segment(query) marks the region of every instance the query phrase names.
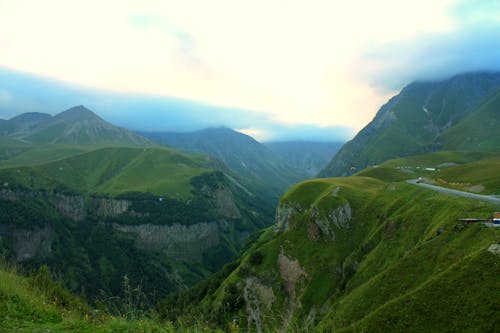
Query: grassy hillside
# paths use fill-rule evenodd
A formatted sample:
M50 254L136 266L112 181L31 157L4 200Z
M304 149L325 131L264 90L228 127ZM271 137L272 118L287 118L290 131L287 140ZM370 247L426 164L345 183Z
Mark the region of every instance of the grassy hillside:
M169 148L103 148L46 164L27 167L20 167L12 169L4 169L0 171L0 179L5 183L17 184L34 189L56 189L78 193L114 196L128 192L145 192L153 194L184 198L190 196L191 187L190 180L194 177L209 171L206 167L209 158L202 156L186 155ZM69 151L77 153L78 149L72 150L66 147L56 150L49 146L46 150L51 153L64 155ZM48 158L45 149L30 151L30 156L37 153Z
M137 312L133 300L125 307L129 311L124 311L120 314L111 314L104 309L92 309L82 300L72 295L58 283L54 282L46 269L42 268L30 276L22 276L14 269L3 264L0 268L0 332L87 332L91 333L118 332L145 332L149 333L198 332L218 332L194 320L189 326L174 326L168 322L161 322L153 320L144 313Z
M251 331L285 329L295 331L396 332L407 331L418 332L495 331L500 323L496 313L500 305L498 277L500 273L500 257L491 249L491 245L500 243L500 229L478 225L461 225L456 219L463 217L487 217L500 208L481 201L448 196L402 182L386 182L372 178L358 176L354 177L311 180L297 185L284 195L277 213L275 226L264 232L253 246L243 254L230 270L183 296L200 305L184 304L176 297L165 303L162 311L168 319L173 314L203 313L206 319L227 328L228 319L234 318L240 327L248 327Z
M391 160L385 162L378 166L366 168L355 175L360 176L371 177L386 181L400 181L422 177L425 182L448 188L458 189L464 191L486 194L500 194L500 180L498 172L500 169L500 153L490 152L464 152L443 151L435 153L427 154ZM437 169L435 171L429 170L424 170L427 168Z
M498 100L500 85L500 73L469 73L456 76L440 82L417 82L411 83L379 109L375 118L338 152L327 167L321 172L319 176L343 176L353 174L351 167L355 166L359 170L371 165L379 164L386 160L436 151L443 149L452 150L499 150L498 130Z
M140 133L150 139L163 143L187 153L206 154L222 162L230 169L244 178L257 187L272 194L277 202L282 193L295 183L308 177L306 172L287 164L267 147L246 135L228 128L221 127L217 128L208 128L200 131L179 133L174 132Z
M486 100L478 107L476 111L467 117L458 124L445 132L441 137L444 149L467 150L500 150L500 89L495 94Z
M71 291L85 296L94 303L102 293L109 299L121 294L121 280L125 275L149 297L145 306L150 306L158 299L174 291L186 288L217 270L234 257L250 233L271 223L273 207L268 197L256 195L242 185L236 176L216 171L211 168L212 161L207 156L183 154L171 148L161 147L137 148L107 147L44 164L0 169L0 249L26 267L37 267L45 263L55 272Z
M0 144L0 168L4 168L36 165L43 164L68 157L99 148L100 147L87 146L65 145L45 145L41 146L22 143L24 144Z
M493 194L500 195L500 181L499 177L500 163L500 154L497 154L493 157L489 158L443 169L431 175L431 180L437 185L471 192L487 194Z

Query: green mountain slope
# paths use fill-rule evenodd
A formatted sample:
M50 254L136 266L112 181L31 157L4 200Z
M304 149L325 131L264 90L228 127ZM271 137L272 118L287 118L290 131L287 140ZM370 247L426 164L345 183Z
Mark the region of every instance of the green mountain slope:
M500 153L496 152L464 152L442 151L439 152L391 160L385 162L375 167L368 167L355 175L369 177L387 181L401 181L421 177L423 182L448 188L477 193L493 195L500 195L500 178L497 171L500 170Z
M416 82L409 85L380 109L374 119L338 152L327 167L319 175L324 176L344 176L371 165L375 165L389 159L425 153L443 149L453 150L466 149L472 150L491 149L498 149L497 131L492 127L484 127L490 119L498 119L498 113L490 106L493 102L484 106L484 111L478 110L477 117L471 116L483 101L497 92L500 87L500 73L471 73L456 76L447 80L436 82ZM485 136L493 135L492 140L481 141L473 132L478 132L480 127L483 131ZM477 137L477 140L467 145L453 140L466 140L471 137ZM480 124L479 119L487 115L485 123ZM467 120L470 115L473 120Z
M500 147L500 88L493 95L482 103L475 111L465 118L458 124L445 132L441 135L442 145L444 149L465 150L498 150Z
M236 176L217 171L212 168L213 161L206 156L187 155L170 148L160 147L137 148L107 147L40 165L0 169L0 249L8 253L10 257L28 267L36 267L45 263L61 278L72 291L92 299L100 295L101 289L108 298L122 293L121 280L126 274L134 286L139 284L148 298L148 305L169 293L187 287L214 272L234 257L250 233L270 224L273 207L268 199L252 193L239 182Z
M356 176L345 178L317 179L300 183L284 195L276 214L275 225L264 232L251 248L246 251L231 268L187 293L172 297L161 308L167 318L201 312L208 322L214 322L227 329L227 323L234 319L240 327L245 327L252 331L267 331L280 330L326 332L396 332L407 331L418 332L495 331L499 324L496 309L500 306L498 276L500 272L500 259L497 248L500 241L500 228L491 228L481 225L461 225L456 219L463 217L488 217L500 208L481 201L445 195L403 182L387 182L367 177ZM191 299L190 303L183 303L182 299Z
M26 113L3 122L0 126L0 135L11 137L17 139L34 144L60 144L83 145L134 145L136 146L149 145L150 141L125 129L114 126L108 123L88 109L83 106L76 106L56 115L53 117L47 114L35 113Z
M203 153L221 161L230 169L248 179L252 182L272 191L277 199L283 192L293 184L308 177L305 172L288 165L267 147L248 136L230 129L221 127L222 128L210 128L194 132L182 133L167 132L153 133L140 133L151 139L168 145L188 153Z
M19 138L29 135L39 126L45 123L50 121L51 117L49 114L40 113L34 112L29 112L16 116L11 119L7 120L2 120L0 123L0 135L5 136L10 136L14 137Z
M173 197L189 197L191 189L190 179L210 170L203 166L209 163L208 156L189 156L168 148L103 148L43 165L3 170L0 174L4 181L38 190L42 189L47 190L62 189L75 193L87 193L98 195L114 196L128 192L144 192L159 195L167 195Z
M170 323L151 320L138 306L137 292L133 290L128 300L119 300L120 307L113 310L120 310L113 314L105 309L92 309L81 299L76 297L58 283L54 282L45 266L28 276L23 276L14 268L1 263L0 268L0 312L2 316L0 327L0 332L80 332L96 333L115 332L160 332L164 333L183 332L215 332L202 323L191 324L187 327L175 327Z
M310 178L318 174L328 163L335 154L341 147L343 143L339 142L326 142L304 141L282 141L278 142L265 142L264 145L279 156L284 161L289 165L297 169L305 171Z
M0 168L38 165L47 163L93 150L99 148L95 146L71 145L60 145L56 144L42 145L35 145L23 143L7 144L9 143L0 143Z

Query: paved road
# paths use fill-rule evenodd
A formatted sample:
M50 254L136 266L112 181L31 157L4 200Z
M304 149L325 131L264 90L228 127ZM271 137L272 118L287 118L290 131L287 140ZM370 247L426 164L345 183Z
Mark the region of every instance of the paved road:
M453 195L470 198L486 201L496 204L500 204L500 198L492 196L486 195L482 195L461 191L437 186L423 183L417 183L417 179L413 179L411 180L407 180L408 183L427 188L437 191Z

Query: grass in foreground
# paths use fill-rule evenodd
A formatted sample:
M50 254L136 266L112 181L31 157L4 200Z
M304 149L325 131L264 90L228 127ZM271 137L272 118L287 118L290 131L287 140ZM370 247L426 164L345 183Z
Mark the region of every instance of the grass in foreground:
M28 277L19 275L15 267L6 265L4 261L0 266L0 332L127 332L150 333L156 332L160 333L181 332L220 332L195 321L184 326L174 326L169 322L163 322L147 317L128 318L124 316L114 316L105 312L92 309L81 299L73 295L58 283L53 281L47 268L43 267L36 273Z

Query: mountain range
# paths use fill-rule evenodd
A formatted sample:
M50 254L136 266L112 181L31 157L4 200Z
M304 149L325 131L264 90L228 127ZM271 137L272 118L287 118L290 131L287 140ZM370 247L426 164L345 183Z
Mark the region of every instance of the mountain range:
M152 144L150 141L125 129L117 127L108 123L91 111L83 106L76 106L54 116L42 113L25 113L8 120L3 120L0 124L0 136L6 136L26 143L43 144L97 145L130 145L139 146Z
M285 190L295 183L308 177L304 169L297 168L288 163L270 149L249 136L225 127L218 127L192 132L158 132L154 133L148 132L140 132L140 134L150 139L167 145L188 153L199 153L208 155L222 162L229 168L235 172L253 180L254 183L272 187L278 197ZM303 156L308 153L304 151Z
M168 293L187 287L214 272L235 256L250 234L272 223L273 211L281 193L295 182L308 177L305 173L288 165L262 144L245 135L226 128L207 129L196 133L175 134L176 146L190 153L183 153L171 147L160 146L158 136L150 135L155 142L141 135L110 124L83 106L77 106L53 116L40 113L25 113L0 123L0 230L1 244L12 257L26 266L48 265L72 291L94 298L99 290L112 294L120 294L120 280L127 272L130 279L144 284L144 292L151 296L150 303ZM137 269L126 271L131 264ZM142 278L141 272L149 272Z
M283 195L276 210L274 225L263 230L255 242L230 265L190 290L169 296L160 306L160 313L169 320L185 321L194 313L224 329L229 329L231 320L248 331L379 332L413 332L494 331L499 324L494 310L500 305L497 295L500 291L496 278L499 273L499 228L480 223L465 224L464 217L479 221L491 221L494 212L500 210L496 200L483 200L463 194L459 195L418 186L423 182L446 188L486 194L495 199L499 194L500 137L498 133L500 78L499 73L467 73L443 81L411 83L382 107L373 120L352 140L344 145L320 174L352 176L306 180L294 186Z
M282 143L261 144L250 137L226 128L213 128L190 133L132 133L123 129L103 130L103 121L80 107L65 115L66 121L54 121L58 116L28 113L0 123L0 248L7 258L24 269L35 270L30 277L22 277L0 259L0 312L5 314L0 329L42 330L50 327L57 331L162 331L337 332L497 332L499 325L500 228L494 226L500 192L500 135L498 130L500 101L500 73L464 73L442 81L411 83L383 106L371 122L335 154L336 144ZM332 154L334 159L319 173L328 177L292 183L323 167ZM59 284L51 282L51 275L59 278ZM77 303L75 294L86 299ZM470 193L487 195L488 200Z
M328 142L306 141L303 140L299 141L286 141L266 142L263 144L267 147L289 165L297 169L305 171L309 177L313 177L319 173L323 169L342 146L344 142Z

